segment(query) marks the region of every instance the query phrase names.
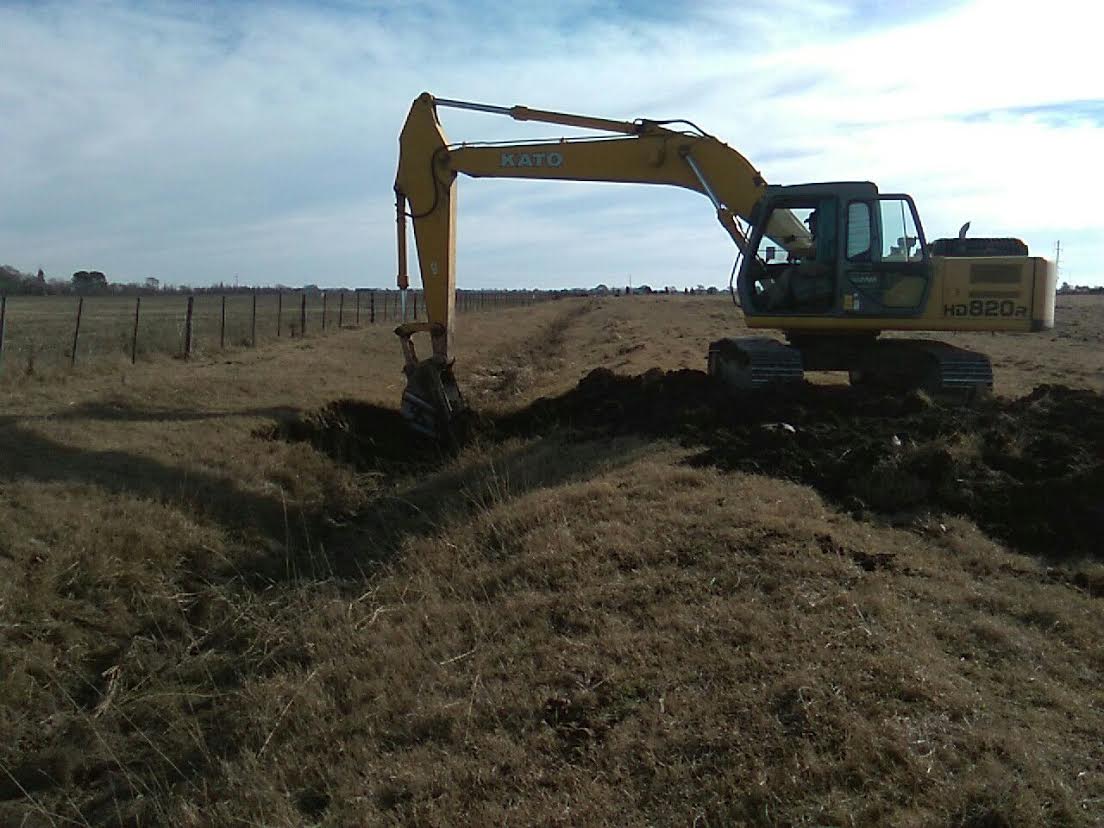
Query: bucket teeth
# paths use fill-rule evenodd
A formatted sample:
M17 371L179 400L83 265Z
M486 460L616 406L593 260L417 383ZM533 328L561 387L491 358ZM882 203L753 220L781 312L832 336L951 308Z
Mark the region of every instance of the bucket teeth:
M432 359L419 363L408 371L407 385L404 391L400 411L414 431L445 442L456 440L456 422L466 409L450 366L445 366Z

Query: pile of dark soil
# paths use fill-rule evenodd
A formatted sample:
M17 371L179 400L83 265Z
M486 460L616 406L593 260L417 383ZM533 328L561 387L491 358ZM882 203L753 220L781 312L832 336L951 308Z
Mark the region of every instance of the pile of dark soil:
M565 395L540 400L494 424L500 433L539 434L556 425L582 437L631 433L678 439L684 444L704 447L692 462L789 479L807 484L853 513L906 514L941 512L966 515L988 532L1025 551L1061 558L1104 554L1104 397L1097 393L1048 384L1017 400L989 399L968 408L937 405L921 395L875 396L847 387L803 385L788 392L732 394L698 371L650 372L632 378L597 369Z
M653 371L637 376L621 376L599 368L564 395L540 399L519 411L495 418L474 416L467 431L484 441L549 435L573 441L631 434L670 439L701 449L690 462L782 478L808 484L857 517L870 514L907 517L923 513L950 513L969 517L990 534L1022 550L1059 559L1104 553L1104 398L1098 393L1047 384L1019 400L988 399L969 407L939 405L921 395L879 396L848 387L804 384L787 391L733 393L697 370ZM267 437L309 442L331 456L365 470L407 473L440 466L450 452L411 433L396 411L344 399L310 415L277 425Z

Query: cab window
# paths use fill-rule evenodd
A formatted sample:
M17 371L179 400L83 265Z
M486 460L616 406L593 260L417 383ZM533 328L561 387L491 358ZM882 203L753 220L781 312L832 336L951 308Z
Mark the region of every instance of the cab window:
M847 221L847 235L846 254L848 259L852 261L871 261L871 216L870 205L865 202L853 202L848 206Z
M923 260L923 254L911 207L904 199L884 198L879 201L881 224L881 261L908 262L915 262Z
M853 202L847 207L846 253L849 264L845 270L842 306L845 312L872 315L883 313L913 313L919 310L927 294L929 270L924 260L924 252L912 205L907 199L893 196L879 197L878 202Z

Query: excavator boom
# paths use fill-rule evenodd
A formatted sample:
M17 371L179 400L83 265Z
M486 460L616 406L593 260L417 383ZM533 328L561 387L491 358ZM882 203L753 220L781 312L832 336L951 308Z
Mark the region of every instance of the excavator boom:
M738 220L747 223L767 184L759 173L742 154L702 131L675 131L661 122L642 120L627 122L515 106L507 108L434 97L425 92L414 101L400 136L400 156L395 185L398 235L398 286L406 290L409 279L406 269L406 219L412 219L425 298L426 322L404 324L396 331L402 340L407 374L425 380L440 374L441 384L409 381L404 412L424 431L440 431L440 422L463 404L450 371L454 356L456 176L611 182L677 186L702 193L712 201L718 220L742 252L747 246L747 232ZM436 112L442 106L506 115L520 121L535 121L611 133L609 137L489 145L448 143ZM809 232L796 218L778 214L771 234L800 242ZM431 360L419 361L410 337L428 331L433 346ZM445 410L431 423L430 409Z

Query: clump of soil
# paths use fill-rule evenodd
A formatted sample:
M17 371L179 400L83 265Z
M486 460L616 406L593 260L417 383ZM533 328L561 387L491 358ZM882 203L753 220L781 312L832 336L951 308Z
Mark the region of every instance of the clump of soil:
M871 395L848 387L802 385L790 391L734 394L697 371L650 372L629 378L598 369L561 397L543 399L496 423L501 432L538 433L556 424L583 436L632 433L669 438L704 447L692 462L805 482L854 513L948 512L968 516L988 532L1024 550L1060 558L1102 553L1100 538L1104 536L1104 397L1097 393L1048 384L1017 400L989 399L970 407L941 406L918 394L893 397Z

